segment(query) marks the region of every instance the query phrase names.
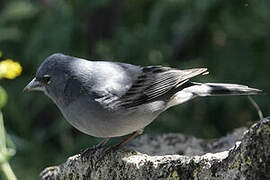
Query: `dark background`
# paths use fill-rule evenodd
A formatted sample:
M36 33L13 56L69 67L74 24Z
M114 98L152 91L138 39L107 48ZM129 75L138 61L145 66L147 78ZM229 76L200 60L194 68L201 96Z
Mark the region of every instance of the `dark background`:
M83 149L99 142L101 140L80 133L66 122L58 109L46 96L39 92L23 93L22 89L34 76L37 68L44 59L51 54L57 52L84 58L101 59L124 62L141 65L161 65L179 68L208 67L211 74L194 79L203 82L216 82L239 83L262 89L267 93L270 89L269 81L270 75L270 1L266 0L251 1L245 0L143 0L10 0L0 0L0 49L5 56L1 59L10 58L20 62L24 69L21 76L13 80L0 80L1 85L7 90L9 97L8 103L3 110L4 118L7 132L15 144L17 153L11 160L11 166L19 179L37 179L38 173L45 167L62 163L68 157ZM246 97L216 97L198 98L184 104L169 109L145 129L145 133L159 133L178 132L202 138L218 138L238 127L247 126L258 119L256 111ZM254 96L266 116L270 114L269 95ZM112 143L118 142L122 138L115 138Z

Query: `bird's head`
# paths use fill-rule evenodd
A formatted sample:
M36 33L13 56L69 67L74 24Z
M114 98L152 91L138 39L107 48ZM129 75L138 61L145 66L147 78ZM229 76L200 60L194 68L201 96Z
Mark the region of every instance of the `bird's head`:
M57 53L52 55L45 59L45 60L40 66L37 71L36 75L28 84L24 89L24 91L28 92L29 91L43 91L45 94L54 99L64 90L65 84L71 73L67 73L69 65L72 60L72 57Z

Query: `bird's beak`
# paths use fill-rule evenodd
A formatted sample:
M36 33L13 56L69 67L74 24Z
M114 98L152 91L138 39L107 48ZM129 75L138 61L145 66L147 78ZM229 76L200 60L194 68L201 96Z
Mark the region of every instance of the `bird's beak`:
M40 91L44 90L43 84L36 79L35 77L23 90L24 92L35 91Z

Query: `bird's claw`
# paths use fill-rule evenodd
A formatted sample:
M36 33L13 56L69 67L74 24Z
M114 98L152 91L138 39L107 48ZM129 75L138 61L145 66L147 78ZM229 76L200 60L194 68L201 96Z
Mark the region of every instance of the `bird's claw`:
M83 149L80 151L80 154L81 158L88 157L92 154L98 150L102 148L103 147L99 144L98 144L96 145L95 145L89 148Z
M119 148L119 146L117 145L113 146L112 146L103 151L100 155L96 162L97 163L104 159L104 157L108 154L112 153L118 150Z

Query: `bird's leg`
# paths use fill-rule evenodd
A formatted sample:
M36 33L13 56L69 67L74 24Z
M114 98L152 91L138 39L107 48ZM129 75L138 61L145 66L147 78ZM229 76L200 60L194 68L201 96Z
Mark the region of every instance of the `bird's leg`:
M99 149L103 147L109 140L111 138L108 137L106 138L101 142L98 144L93 146L92 148Z
M143 130L139 130L132 133L132 134L128 136L123 140L119 143L115 145L110 147L104 151L104 152L97 161L97 162L103 159L105 155L111 152L118 150L118 149L126 144L127 144L128 141L132 139L138 135L142 134L143 132Z
M128 143L128 141L129 141L135 137L140 134L142 134L142 130L138 131L136 131L132 133L132 134L128 136L123 140L119 143L113 146L110 147L105 151L109 150L110 152L110 149L115 151L116 150L117 150L122 146Z
M98 144L94 145L94 146L81 151L81 153L80 151L81 157L88 155L91 151L95 151L101 148L108 142L110 138L108 137L106 138L101 142Z

